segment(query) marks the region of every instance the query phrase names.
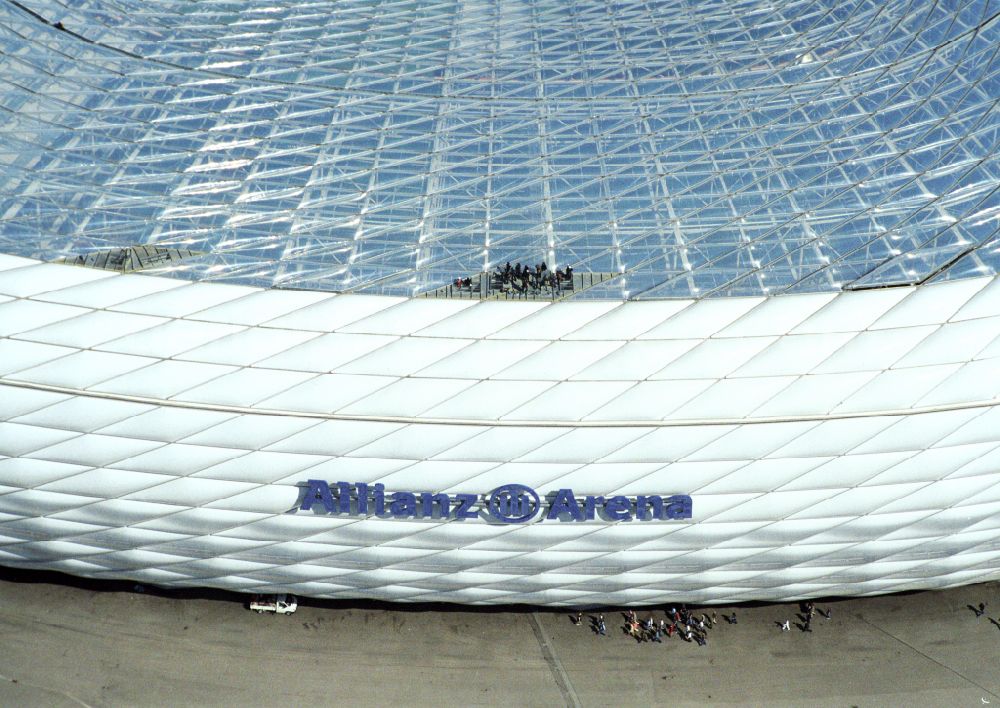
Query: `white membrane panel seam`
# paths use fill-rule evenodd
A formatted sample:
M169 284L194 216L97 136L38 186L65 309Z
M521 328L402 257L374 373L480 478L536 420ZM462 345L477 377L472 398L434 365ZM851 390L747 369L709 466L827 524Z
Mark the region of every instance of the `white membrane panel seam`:
M788 416L698 419L592 421L588 420L534 420L435 418L408 416L362 415L310 412L161 399L147 397L77 389L46 384L0 379L0 386L5 386L99 399L129 402L158 406L229 413L351 421L492 427L619 428L658 428L721 425L721 426L886 417L894 417L991 407L1000 405L1000 397L977 401L899 409L871 410L852 412Z

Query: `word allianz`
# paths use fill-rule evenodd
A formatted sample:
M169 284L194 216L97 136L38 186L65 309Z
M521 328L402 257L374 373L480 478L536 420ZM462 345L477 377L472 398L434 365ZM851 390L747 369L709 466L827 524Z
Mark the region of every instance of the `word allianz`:
M519 484L505 484L484 495L401 491L387 493L384 484L335 482L311 479L300 485L300 499L294 511L309 511L319 514L388 517L398 519L412 518L465 519L482 518L488 521L507 523L524 523L530 521L646 521L692 519L692 501L689 495L640 495L633 497L618 495L609 497L590 495L577 496L571 488L560 489L543 499L532 488Z

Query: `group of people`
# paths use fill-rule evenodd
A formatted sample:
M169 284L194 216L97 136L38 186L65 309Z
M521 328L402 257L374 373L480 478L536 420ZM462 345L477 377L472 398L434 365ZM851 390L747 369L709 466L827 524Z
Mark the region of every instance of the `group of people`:
M565 270L557 269L552 272L544 261L532 267L526 264L522 267L519 261L512 267L508 261L503 268L499 268L492 274L493 287L506 291L513 289L518 292L525 292L529 290L537 290L546 286L555 289L561 288L563 282L572 282L573 268L568 265Z
M825 610L817 608L812 601L802 603L801 608L802 612L800 616L802 623L796 625L804 632L812 632L811 626L814 615L818 612L827 620L831 619L832 615L830 609ZM786 619L778 624L781 631L791 631L791 622Z
M666 619L655 620L652 615L643 620L639 618L634 610L628 609L623 613L624 623L622 631L639 642L651 642L662 643L664 638L672 638L675 634L684 641L706 646L708 632L718 624L720 618L714 610L710 615L703 613L697 616L683 604L679 608L675 606L665 610ZM820 609L811 600L800 604L802 623L797 625L803 632L810 632L813 618L817 612L828 620L832 618L832 611ZM590 617L591 628L598 636L606 636L608 631L603 613ZM731 625L739 624L734 610L731 615L723 614L721 618ZM790 631L792 623L788 620L776 623L782 631ZM578 612L573 618L574 625L583 625L583 612ZM981 603L978 608L970 606L978 617L985 613L985 604Z
M702 613L698 616L682 604L680 608L671 607L665 611L666 619L655 620L652 615L643 620L639 618L634 610L628 609L623 614L624 622L622 631L639 642L651 642L662 643L664 638L670 638L676 635L687 642L693 642L703 647L707 645L707 632L718 624L719 618L714 610L710 615ZM812 632L811 626L814 616L818 613L827 620L832 619L832 609L817 608L813 601L800 602L800 613L798 617L802 622L795 625L803 632ZM599 636L607 636L607 627L604 614L590 616L591 629ZM978 606L968 605L978 619L986 614L986 603L982 602ZM723 614L721 618L731 625L738 624L736 613L732 611L732 615ZM775 623L781 631L790 631L792 624L788 619ZM584 618L582 611L572 617L574 625L582 625ZM1000 620L989 619L1000 629Z
M547 264L543 261L533 267L526 264L522 266L519 261L512 267L509 261L502 267L498 267L490 276L490 289L508 292L512 291L523 293L530 291L537 291L544 287L548 287L555 291L567 287L571 288L573 279L573 267L567 266L565 270L557 269L553 271L548 268ZM452 286L460 290L473 290L473 279L469 277L459 277L452 280Z
M634 638L638 642L651 642L662 643L664 638L671 638L676 634L686 642L693 642L706 647L708 630L714 627L719 621L717 613L713 611L710 616L704 612L698 618L688 609L683 606L679 609L673 606L666 611L667 619L661 619L657 623L651 615L644 620L640 620L635 611L630 609L623 613L624 621L623 632ZM591 617L592 631L601 636L607 636L606 622L603 614ZM737 624L736 612L721 616L730 624ZM583 625L583 614L578 612L573 621L578 625Z

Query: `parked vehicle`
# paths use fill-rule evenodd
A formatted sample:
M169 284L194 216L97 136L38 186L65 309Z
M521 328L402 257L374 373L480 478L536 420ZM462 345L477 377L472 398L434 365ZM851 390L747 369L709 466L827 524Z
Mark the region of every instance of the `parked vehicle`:
M271 612L278 614L289 614L294 613L297 609L298 605L296 597L290 594L279 594L277 595L254 595L249 604L249 609L258 613Z

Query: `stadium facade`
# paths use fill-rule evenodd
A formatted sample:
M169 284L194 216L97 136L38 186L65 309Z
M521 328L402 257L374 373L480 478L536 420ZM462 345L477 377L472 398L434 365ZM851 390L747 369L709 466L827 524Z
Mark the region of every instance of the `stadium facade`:
M514 2L200 3L19 0L0 8L0 565L153 583L338 598L569 605L772 600L943 587L1000 578L1000 8L997 2ZM502 276L506 263L547 265L545 283Z

